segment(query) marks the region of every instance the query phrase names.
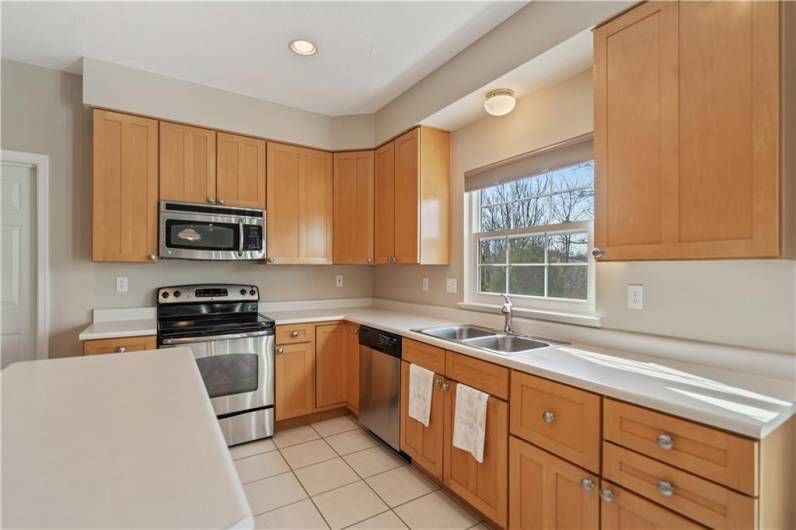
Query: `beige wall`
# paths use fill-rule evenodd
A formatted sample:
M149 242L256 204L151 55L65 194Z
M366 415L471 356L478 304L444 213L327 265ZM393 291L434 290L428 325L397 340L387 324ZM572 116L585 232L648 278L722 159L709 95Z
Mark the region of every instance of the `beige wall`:
M790 353L796 349L795 323L796 261L768 261L672 262L644 263L603 263L596 265L597 310L605 328L668 336ZM445 267L394 266L376 269L375 297L446 306L454 306L463 299L463 202L463 172L588 132L592 130L592 92L591 71L586 71L556 85L531 94L519 101L514 112L503 118L486 117L453 133L451 146L452 240L452 265ZM645 310L626 310L626 285L638 283L645 285ZM445 278L457 278L460 292L454 295L445 293ZM430 277L430 291L421 291L422 277Z
M47 154L50 158L50 211L51 355L62 355L81 351L76 335L90 322L92 308L134 307L153 304L152 294L155 287L173 284L214 281L251 283L260 286L263 299L267 301L360 297L372 296L373 274L369 267L337 266L297 267L266 266L257 264L168 261L156 264L95 264L90 261L91 191L91 126L89 110L83 106L81 77L10 61L3 60L0 82L2 116L0 144L6 149ZM118 274L129 277L129 292L122 294L115 293L115 278ZM335 288L335 274L344 274L345 288Z

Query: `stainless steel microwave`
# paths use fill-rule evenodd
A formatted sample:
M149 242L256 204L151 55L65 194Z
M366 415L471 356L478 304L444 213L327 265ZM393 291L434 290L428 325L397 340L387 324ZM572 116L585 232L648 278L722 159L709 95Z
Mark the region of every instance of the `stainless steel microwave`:
M265 226L266 210L166 201L160 201L159 254L161 258L170 258L204 260L257 260L264 259L266 254Z

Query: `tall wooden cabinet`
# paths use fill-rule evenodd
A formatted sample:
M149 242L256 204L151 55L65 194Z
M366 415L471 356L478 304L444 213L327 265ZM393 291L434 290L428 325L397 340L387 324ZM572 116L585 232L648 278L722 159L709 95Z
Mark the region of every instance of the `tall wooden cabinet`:
M374 151L369 151L334 153L334 180L333 255L334 263L347 264L371 264L374 260Z
M262 209L266 207L266 142L260 139L218 132L218 141L217 200L218 204L238 207Z
M267 241L268 263L285 264L332 264L333 212L333 158L331 153L288 145L269 142L267 150Z
M214 202L216 194L216 131L161 121L159 141L160 151L159 177L160 199L195 203Z
M93 133L92 260L97 261L136 262L157 261L158 207L158 122L154 120L102 110L93 109Z
M376 150L375 161L375 262L380 263L423 264L449 264L450 240L450 154L449 132L425 127L417 127Z
M595 253L601 260L633 260L779 257L780 253L780 34L778 2L646 2L594 30L594 65L596 193Z
M348 349L350 342L350 330L344 323L335 323L334 324L320 325L316 326L316 355L315 362L316 380L315 403L317 408L346 404L349 390L347 386L348 374L347 366L349 361Z

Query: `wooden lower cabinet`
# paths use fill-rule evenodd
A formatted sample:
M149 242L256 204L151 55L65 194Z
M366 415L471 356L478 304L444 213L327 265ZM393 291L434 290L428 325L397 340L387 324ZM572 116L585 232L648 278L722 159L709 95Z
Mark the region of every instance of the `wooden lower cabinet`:
M444 482L446 486L499 526L506 527L508 511L508 453L509 407L505 401L490 396L487 405L486 432L483 463L479 463L470 453L453 447L452 442L457 383L450 382L445 394L445 423L446 427L444 447Z
M603 481L601 492L602 499L601 506L601 530L693 530L705 528L669 510L632 493L609 482Z
M319 408L344 404L347 400L347 365L349 361L348 349L350 344L350 328L342 323L316 326L316 339L315 372L316 376L315 405Z
M137 337L116 338L91 340L85 341L83 345L84 355L119 353L156 349L157 345L155 336L141 336Z
M510 448L509 466L510 510L509 526L513 529L553 530L560 529L583 530L599 528L600 520L599 477L545 451L515 437L510 437Z
M408 416L409 376L409 369L410 363L402 361L401 379L400 448L412 458L414 463L439 480L443 480L443 469L445 433L445 424L444 417L445 407L444 392L440 387L435 385L433 390L430 419L428 428Z
M314 411L315 379L315 342L311 341L302 343L277 345L275 360L275 400L276 420L278 421L309 414Z
M359 324L347 323L345 324L347 345L346 382L346 400L350 409L358 415L359 411L359 398L360 394L359 375L359 338L358 340Z

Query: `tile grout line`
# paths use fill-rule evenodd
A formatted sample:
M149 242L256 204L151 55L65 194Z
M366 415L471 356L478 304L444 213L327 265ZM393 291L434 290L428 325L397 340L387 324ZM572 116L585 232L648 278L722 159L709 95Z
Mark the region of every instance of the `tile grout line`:
M308 498L319 515L320 515L327 527L327 529L331 529L332 525L328 521L323 513L317 505L304 486L293 471L294 477Z

